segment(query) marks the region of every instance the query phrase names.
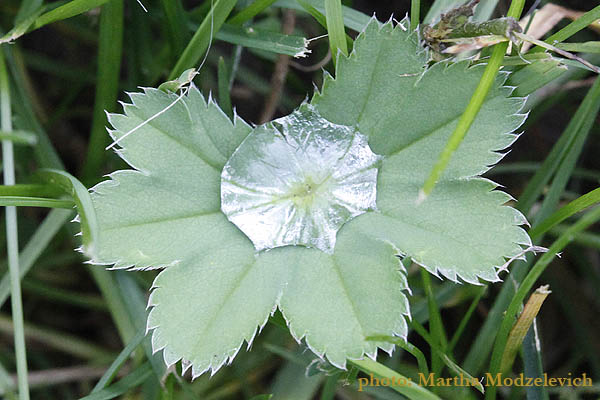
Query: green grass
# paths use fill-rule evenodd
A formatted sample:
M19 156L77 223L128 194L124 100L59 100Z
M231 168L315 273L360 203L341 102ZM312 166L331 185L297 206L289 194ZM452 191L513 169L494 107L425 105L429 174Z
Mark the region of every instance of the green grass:
M256 123L270 90L277 55L304 52L304 40L327 34L328 38L310 42L308 59L292 59L276 115L286 115L322 84L321 66L333 74L337 54L351 52L353 40L375 11L372 2L329 0L207 0L200 2L144 0L148 14L133 0L75 0L54 2L7 0L0 2L0 139L3 143L3 184L0 189L3 228L0 233L0 396L9 399L46 399L259 399L265 395L296 400L367 399L478 399L482 395L474 388L367 387L359 398L359 378L418 379L419 373L451 378L464 373L476 377L500 371L503 356L514 353L514 343L507 351L507 341L524 302L536 287L549 283L552 291L537 316L538 335L528 332L509 374L562 376L585 374L600 382L600 326L595 317L600 311L597 289L600 281L597 252L600 248L600 187L599 138L600 80L576 63L551 61L536 47L522 57L506 53L506 43L483 51L480 62L488 62L484 76L423 190L427 195L461 143L500 69L514 71L508 83L517 86L514 96L532 95L524 134L499 166L486 175L505 186L519 200L515 205L533 225L529 231L535 245L547 247L550 251L514 263L501 282L477 286L441 281L407 263L412 316L408 343L388 336L369 339L398 343L394 355L349 362L347 372L334 368L291 339L282 316L276 312L248 352L242 350L233 363L211 378L206 374L191 382L188 375L168 374L161 353L152 354L150 336L146 336L147 293L157 272L128 273L85 264L85 258L73 250L82 245L79 230L92 233L95 222L87 189L108 173L125 165L113 152L104 150L109 141L105 111L120 111L118 100L127 101L125 92L175 79L188 68L200 68L194 82L206 95L210 92L229 117L235 114ZM598 52L598 36L585 26L600 18L600 7L574 0L560 4L587 12L579 20L561 23L541 39L588 59ZM450 1L407 0L378 6L378 19L411 14L411 28L433 19ZM485 388L485 399L546 398L558 389ZM518 18L525 1L485 1L475 17L485 19L495 6ZM287 37L280 34L283 9L296 12L295 32ZM590 398L574 388L560 388L565 398ZM83 374L66 368L88 366L95 373ZM75 206L86 211L74 224ZM587 396L598 397L600 393L597 383Z

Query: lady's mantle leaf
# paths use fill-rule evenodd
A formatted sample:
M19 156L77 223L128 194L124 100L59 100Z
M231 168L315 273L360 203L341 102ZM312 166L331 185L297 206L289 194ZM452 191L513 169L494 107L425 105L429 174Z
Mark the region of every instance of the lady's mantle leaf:
M376 174L374 163L378 158L364 148L364 138L350 128L336 126L324 120L307 105L298 112L256 130L239 146L250 130L241 120L232 125L213 103L206 103L194 87L189 94L164 113L121 140L119 154L137 170L119 171L93 189L92 197L100 231L90 256L95 263L114 264L118 268L155 268L168 266L156 279L149 304L152 308L148 320L155 350L163 349L164 360L170 365L181 359L195 377L208 370L214 372L233 359L245 341L249 343L278 306L289 322L291 332L299 340L303 338L315 353L343 368L347 358L359 358L366 354L374 357L378 347L391 352L390 343L366 341L367 335L406 335L404 316L408 314L408 302L402 292L407 286L395 249L382 241L370 239L355 231L339 236L335 255L301 246L290 246L257 253L251 241L230 222L220 210L220 172L236 148L255 143L265 132L286 134L288 142L310 144L310 160L303 173L319 165L348 186L334 188L332 196L347 188L368 191L354 211L372 207ZM133 104L124 105L125 115L110 115L114 138L118 139L178 98L158 90L147 89L144 94L131 94ZM341 140L345 147L336 152L326 146ZM298 128L309 125L325 129L321 133ZM311 143L315 138L323 153L314 152Z
M265 323L270 314L279 306L288 323L291 332L298 341L304 338L311 350L341 368L345 367L347 358L359 359L366 354L374 358L379 347L389 352L394 348L389 343L366 341L366 337L387 334L405 337L407 332L405 317L409 312L408 302L402 291L408 287L394 248L384 242L366 237L359 233L350 232L339 236L335 255L329 255L319 250L296 246L283 247L260 253L256 258L237 252L228 255L212 254L184 261L161 272L155 281L149 305L153 307L148 318L148 330L153 329L152 343L155 350L164 349L165 362L170 365L183 358L184 368L191 367L194 378L210 369L212 373L233 359L245 341L250 345L257 332Z
M426 57L419 46L416 34L405 31L401 24L394 27L389 23L381 25L374 20L355 42L355 51L348 58L340 57L335 78L327 77L321 93L316 94L312 102L321 115L335 123L354 126L369 138L369 144L375 153L384 154L377 185L377 212L363 215L351 223L352 227L394 244L405 254L434 274L440 273L452 280L460 278L476 284L478 277L491 281L498 280L496 269L503 266L508 259L522 255L522 245L531 246L530 239L519 225L527 222L518 211L503 205L510 197L494 189L496 184L478 177L503 157L498 151L509 147L517 136L511 133L523 123L525 116L518 113L525 100L521 98L510 98L511 89L502 86L507 74L499 77L471 128L433 192L423 204L417 204L418 190L423 184L456 125L483 73L484 66L469 67L467 61L454 64L437 63L428 69L424 68Z
M190 93L160 117L156 118L122 140L119 155L139 171L119 171L110 175L112 179L101 183L92 189L92 199L95 205L99 229L97 243L90 257L94 263L114 264L116 268L157 268L172 264L190 257L220 251L226 254L223 244L227 243L229 249L252 249L252 245L244 235L232 225L220 211L220 174L225 162L250 131L250 127L238 118L234 126L214 103L205 101L197 89L191 88ZM110 122L116 130L111 132L116 140L174 101L178 96L147 88L144 93L130 94L133 104L124 104L125 115L110 115Z
M131 95L132 103L124 105L124 115L110 115L113 137L124 147L118 152L135 170L119 171L93 189L92 197L99 228L89 255L94 263L114 264L116 268L166 268L157 277L150 301L152 308L148 321L155 349L163 349L167 365L182 359L196 376L209 369L213 372L232 359L246 340L249 344L275 308L280 307L296 340L303 339L315 353L343 368L347 359L375 355L378 347L390 352L391 344L366 341L366 336L405 336L408 302L401 290L407 289L406 277L396 254L406 254L432 272L441 271L445 276L474 282L479 278L497 280L496 268L531 242L519 225L525 221L521 214L502 204L509 198L478 176L502 157L496 151L506 148L517 138L512 133L525 118L517 114L524 101L507 97L511 94L500 78L473 126L432 195L423 204L416 206L417 192L456 123L482 73L482 67L467 68L466 63L436 65L425 71L425 59L412 33L373 21L358 39L352 56L338 60L337 79L328 78L321 93L297 113L254 130L238 118L232 124L213 102L206 102L194 87L179 101L177 95L151 89ZM255 144L283 143L278 136L300 143L308 125L325 126L324 118L337 126L334 137L345 132L354 138L367 138L374 152L383 155L377 178L376 211L372 206L372 190L360 206L347 207L342 223L356 215L338 230L333 253L302 246L288 246L257 252L254 245L221 211L222 171L224 199L228 196L229 184L242 183L249 189L261 189L253 182L238 182L247 159L236 165L236 149ZM323 152L322 168L344 167L344 154ZM371 189L375 158L371 152L362 162L369 173L355 175ZM316 229L309 239L273 244L302 243L328 249L312 241L324 231ZM273 154L257 151L256 157L271 163ZM259 213L253 216L258 224L268 217ZM279 138L264 141L268 132ZM291 161L288 173L296 172ZM325 141L323 150L333 143Z

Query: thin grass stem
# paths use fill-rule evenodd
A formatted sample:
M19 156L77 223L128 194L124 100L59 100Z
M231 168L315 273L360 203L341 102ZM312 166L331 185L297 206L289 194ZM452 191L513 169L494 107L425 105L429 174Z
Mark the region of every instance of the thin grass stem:
M29 400L29 389L27 377L27 364L22 303L19 270L19 257L17 220L16 207L10 205L6 210L6 226L8 259L11 289L11 306L14 328L13 332L14 336L15 352L17 368L19 400ZM0 50L0 103L1 131L12 132L12 117L10 93L7 70L3 54ZM15 172L13 148L13 143L9 140L3 140L2 143L4 184L8 186L15 184Z

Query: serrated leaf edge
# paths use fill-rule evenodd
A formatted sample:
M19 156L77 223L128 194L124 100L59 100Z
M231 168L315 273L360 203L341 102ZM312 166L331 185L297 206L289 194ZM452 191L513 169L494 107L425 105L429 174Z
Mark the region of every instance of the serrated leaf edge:
M164 269L181 263L183 259L176 259L168 263L145 265L139 265L132 263L127 263L120 259L100 260L96 250L97 246L93 244L87 248L81 246L75 250L87 256L89 259L83 262L87 264L101 266L113 266L105 269L112 270L145 271L149 270ZM102 176L109 179L100 182L88 190L91 195L98 191L98 189L104 186L119 186L120 182L115 177L122 174L140 174L146 177L153 177L152 173L136 165L124 155L122 147L113 147L113 151L132 168L117 170ZM186 95L189 96L191 91L196 91L203 101L203 106L208 110L211 106L219 112L232 124L232 129L236 128L239 123L250 129L254 128L248 124L234 111L233 120L226 115L213 98L210 93L207 100L195 85L191 84L190 89ZM133 96L146 96L151 92L164 94L164 92L158 89L150 87L137 87L144 92L124 92L131 98L131 103L119 101L123 109L123 114L105 112L110 123L111 117L116 116L127 116L125 109L128 107L140 108L133 103ZM115 133L117 129L107 127L106 129L112 140L117 140ZM213 212L221 213L220 208ZM174 102L178 95L173 95ZM75 219L80 219L79 213Z

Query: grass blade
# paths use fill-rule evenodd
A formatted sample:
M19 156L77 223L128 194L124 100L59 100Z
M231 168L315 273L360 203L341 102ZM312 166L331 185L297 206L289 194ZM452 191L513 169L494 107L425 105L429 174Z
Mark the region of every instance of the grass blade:
M120 380L116 383L106 388L79 399L82 400L107 400L115 398L125 393L131 389L138 386L151 376L152 370L150 363L146 362L130 374Z
M91 394L97 393L109 385L114 378L117 374L120 369L129 358L131 354L135 350L145 337L144 331L139 331L131 340L127 345L121 352L113 362L95 386L91 392Z
M437 395L411 381L407 378L385 366L366 357L362 360L353 360L349 362L354 365L367 374L371 374L382 378L387 379L391 382L400 382L403 384L390 385L391 388L410 399L419 400L441 400ZM359 378L359 385L362 379L366 380L368 382L367 378Z
M536 318L535 320L534 318L532 324L523 341L522 346L522 355L524 367L523 370L525 376L535 378L543 378L544 374L542 360L541 341L538 335ZM548 392L544 386L526 387L526 393L528 400L549 400Z
M36 231L31 237L27 244L23 249L19 257L20 271L20 278L23 278L54 237L58 231L69 219L74 212L60 209L56 209L51 211ZM4 276L0 282L0 307L4 304L10 293L10 280L8 276Z
M35 176L39 179L62 188L66 194L70 195L75 203L79 212L81 228L84 235L84 247L97 241L98 231L95 210L90 195L87 189L83 184L70 174L59 170L45 169L38 172Z
M417 26L419 25L420 17L420 0L413 0L411 1L410 22L410 29L412 30L416 30Z
M600 187L580 197L559 209L553 214L542 222L534 227L529 232L530 236L533 238L540 236L568 218L595 204L600 203Z
M478 291L478 292L471 303L467 311L464 315L459 324L448 345L447 352L451 353L458 342L467 324L485 292L487 288L486 286L482 286Z
M4 367L0 363L0 395L5 396L7 400L17 400L17 397L14 392L14 383L12 379Z
M32 14L28 16L22 20L16 23L15 27L6 34L0 37L0 44L6 43L10 43L25 34L29 30L31 26L35 21L38 16L43 10L40 8Z
M431 363L433 374L436 376L440 375L442 368L441 360L442 361L441 355L444 353L447 346L447 338L437 303L436 302L431 283L431 278L429 272L424 269L420 269L423 285L427 300L429 315L429 333L431 338L435 338L435 347L432 347L431 358Z
M277 1L278 0L257 0L245 8L228 20L228 23L234 25L240 25L249 20L250 20Z
M57 197L63 194L63 191L55 186L51 185L37 184L16 184L10 186L0 185L0 196L22 196L45 197Z
M600 208L596 208L586 214L568 229L553 243L548 252L543 254L530 271L515 294L507 310L503 320L495 342L489 372L493 377L500 372L500 368L501 358L504 353L509 333L515 321L515 317L524 299L539 277L554 258L556 254L560 252L572 241L576 234L586 229L593 224L600 220ZM496 396L497 387L493 386L489 386L486 395L486 400L494 400Z
M29 292L36 296L56 302L80 307L86 309L98 310L103 311L107 311L107 306L100 296L79 293L64 289L53 287L46 282L30 279L22 281L22 285L24 292ZM78 261L78 257L76 256L72 258Z
M543 303L549 294L551 293L547 286L543 286L535 290L535 291L530 297L517 321L510 332L502 358L500 368L501 373L504 374L508 373L513 363L517 353L523 342L527 333L531 327Z
M574 242L580 245L600 250L600 235L588 232L581 232L575 237ZM564 224L560 224L553 228L547 232L554 237L558 237L568 229L569 225Z
M37 145L33 147L34 157L40 166L53 168L64 169L64 166L46 133L39 122L26 90L28 78L25 68L25 63L17 45L3 46L5 51L7 63L10 69L13 80L15 114L19 117L19 128L36 133L37 139Z
M527 214L539 196L543 191L546 184L556 172L560 179L556 179L535 216L534 227L553 212L565 187L567 181L574 169L574 163L578 158L594 120L600 106L600 79L596 79L595 83L565 130L536 174L529 182L519 199L517 207L523 213ZM504 317L504 313L515 293L514 282L504 284L492 307L484 324L480 330L465 360L464 364L466 369L475 373L481 370L492 348L494 339ZM511 272L511 277L517 284L523 280L530 266L529 262L516 263Z
M361 32L371 20L371 17L361 12L345 6L342 6L343 20L345 26L357 32ZM326 13L322 0L279 0L275 5L280 7L297 10L298 11L306 11L315 16L313 13L308 11L306 5L317 11L319 14L323 15Z
M573 52L595 53L600 54L600 41L588 41L590 42L576 43L565 43L557 44L556 47L563 50Z
M18 196L0 196L0 206L5 206L20 207L24 206L31 207L57 208L72 209L74 205L73 201L38 197Z
M82 174L84 180L93 180L99 173L106 154L104 148L108 139L106 132L107 119L105 110L111 110L116 102L118 93L118 87L122 53L123 27L123 0L112 0L102 7L100 22L100 28L98 48L98 71L91 131L88 146L86 160Z
M136 331L146 331L146 315L147 301L145 292L141 290L139 286L131 275L126 271L116 271L114 274L117 285L124 298L127 299L125 306L131 320ZM159 380L163 379L166 372L166 366L161 353L153 353L151 341L151 336L147 336L142 343L147 358L151 365L155 375Z
M200 60L207 50L214 36L215 32L219 31L222 25L231 12L237 1L235 0L216 0L208 13L188 44L172 70L169 76L168 80L173 80L180 76L184 71L197 65Z
M215 38L236 45L264 50L279 54L283 54L295 57L304 57L310 52L307 48L309 42L304 37L293 35L289 35L252 28L245 28L224 24L219 32L216 33Z
M485 100L494 82L502 63L503 58L508 45L506 42L496 45L482 77L467 107L461 116L455 129L449 139L447 144L440 155L430 174L424 184L419 195L421 202L430 194L449 162L452 155L459 146L470 128Z
M525 97L553 81L567 72L568 68L558 60L544 53L539 53L545 57L532 60L532 63L511 74L506 84L516 88L512 95L518 97ZM507 59L510 57L505 57L504 65L507 65ZM520 58L518 61L523 62Z
M592 23L600 18L600 5L599 5L584 14L579 18L566 26L557 32L546 39L545 42L553 45L564 41L572 36ZM532 50L532 52L544 51L544 49L539 46Z
M32 339L46 346L83 359L99 362L108 362L114 358L114 354L94 344L71 335L51 329L30 324L26 324L24 329L27 337ZM9 334L13 331L14 325L10 318L4 315L0 314L0 331Z
M342 13L341 0L325 0L325 11L328 35L331 51L335 65L339 52L347 56L348 54L348 50L347 46Z
M447 166L453 153L458 147L467 133L481 108L494 82L503 60L509 43L501 43L495 46L492 54L481 79L467 107L461 116L455 129L449 139L447 144L440 155L429 176L426 180L419 196L422 202L431 192ZM524 0L513 0L507 15L518 19L524 7Z
M165 13L171 48L173 56L180 54L183 50L187 39L187 30L183 27L187 27L187 16L183 8L180 0L161 0L162 7Z
M100 6L111 0L73 0L53 10L43 14L36 19L31 29L34 30L51 23L73 17L84 13L90 10Z
M12 318L14 322L14 340L18 379L19 400L29 400L28 373L24 332L23 312L21 294L20 279L18 233L16 207L6 207L6 223L7 245L9 272L11 287L11 304ZM8 75L3 53L0 51L0 117L1 121L0 130L7 132L12 132L12 117L10 91L8 79ZM3 168L4 185L15 185L15 179L13 143L5 139L2 143Z
M600 78L597 78L594 84L588 93L585 100L589 100L588 107L584 108L583 104L577 111L574 118L580 117L580 123L576 124L577 128L573 142L562 160L551 185L547 192L541 208L534 216L534 226L535 226L550 215L555 209L575 167L578 159L584 148L588 136L594 124L596 115L600 109ZM580 113L583 109L584 113Z
M444 363L449 369L456 377L466 378L466 380L472 384L472 386L476 388L480 393L485 393L485 389L481 382L480 382L466 371L458 365L451 360L445 353L441 353L440 355Z
M409 325L430 345L431 349L448 368L452 374L461 379L461 383L464 378L470 383L464 386L472 386L482 393L486 392L483 385L475 378L464 369L457 364L448 356L447 351L442 349L435 341L434 336L427 332L425 328L416 320L412 320ZM438 372L434 371L427 378L431 378L434 382L437 377L441 376L441 368Z
M44 0L23 0L20 7L15 20L15 24L18 24L28 18L35 14L42 6Z
M298 4L302 7L303 10L307 12L323 27L327 30L327 24L325 15L315 7L305 0L297 0ZM352 38L348 35L346 35L346 41L349 48L351 48L353 43Z
M581 129L586 120L590 120L590 115L594 115L597 111L598 105L600 80L597 79L595 84L590 91L556 144L552 149L550 153L545 159L541 167L532 178L519 199L519 208L522 210L529 210L542 192L552 175L557 169L561 161L569 152L579 134L585 134Z
M371 341L392 343L397 346L401 347L401 348L409 353L414 356L417 361L419 372L426 376L429 375L429 371L425 357L423 353L415 346L401 338L390 336L370 336L365 339Z
M229 90L229 75L227 66L223 57L220 57L218 63L218 86L219 104L221 108L229 117L229 118L233 118L233 112Z
M30 132L26 131L19 130L15 130L11 132L0 131L0 140L7 140L11 141L15 144L31 145L35 145L37 143L37 139L36 135Z

